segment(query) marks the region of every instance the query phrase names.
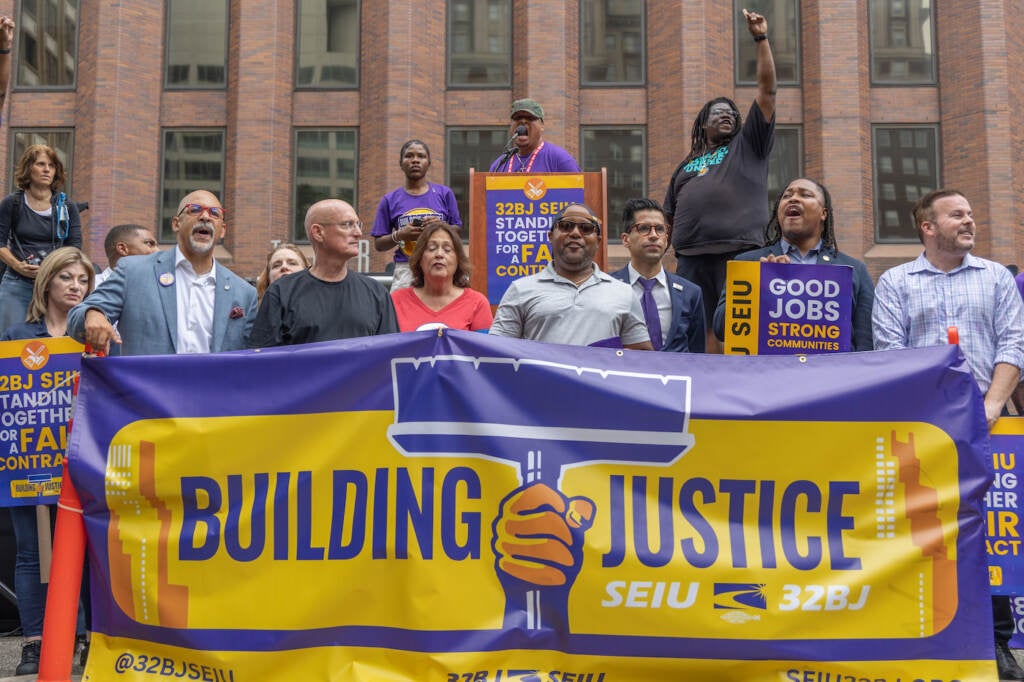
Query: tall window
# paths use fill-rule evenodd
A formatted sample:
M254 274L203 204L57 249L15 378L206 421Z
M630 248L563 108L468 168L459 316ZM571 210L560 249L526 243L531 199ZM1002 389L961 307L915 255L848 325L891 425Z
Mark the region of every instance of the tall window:
M72 176L72 162L73 134L72 130L50 129L13 129L13 144L11 150L12 158L8 168L12 169L9 182L10 192L15 189L15 180L13 172L25 151L31 144L46 144L55 150L57 156L64 168L66 180L63 190L72 200L80 202L87 201L88 197L74 197L71 186Z
M936 126L874 126L873 131L873 153L875 172L876 239L880 242L918 242L911 210L914 202L921 196L938 187L940 182L939 159Z
M802 175L802 145L801 128L797 126L776 126L774 144L769 158L768 173L768 202L773 203L788 183Z
M171 220L176 214L179 203L184 196L195 189L207 190L224 200L225 132L221 129L167 129L163 131L160 220L159 241L167 243L175 242L176 237L171 227Z
M609 213L606 217L606 242L621 235L621 213L626 199L647 196L646 167L646 150L645 129L641 127L584 127L581 131L581 167L588 171L598 171L603 167L607 168L607 204Z
M226 0L169 0L167 4L165 71L164 84L166 88L222 88L226 87L228 9Z
M298 4L296 78L296 87L333 89L358 87L359 82L360 18L360 4L358 0L300 0Z
M312 204L323 199L331 198L342 199L356 206L357 168L357 131L351 128L332 128L328 129L298 129L295 134L294 157L294 217L292 231L292 241L307 241L304 225L305 213Z
M511 82L511 0L448 0L448 85L455 87L480 87L509 86Z
M16 43L19 57L16 83L20 86L37 87L74 88L76 80L77 48L79 6L78 0L22 0L18 25L19 33Z
M463 236L467 237L469 233L469 169L473 168L479 172L486 172L494 160L501 156L503 148L508 139L507 127L495 128L451 129L447 131L446 167L447 171L446 182L456 196L459 211L464 227Z
M582 85L621 85L644 84L645 50L644 4L642 0L582 0L580 4L581 20L580 73Z
M796 0L734 0L734 14L736 18L734 29L736 80L739 84L756 83L756 44L753 40L742 12L743 8L763 15L768 23L769 38L776 69L777 80L779 84L795 85L800 83L800 58L799 45L800 27L799 4Z
M870 0L869 9L871 51L871 75L873 84L932 84L936 82L935 52L935 32L932 0Z

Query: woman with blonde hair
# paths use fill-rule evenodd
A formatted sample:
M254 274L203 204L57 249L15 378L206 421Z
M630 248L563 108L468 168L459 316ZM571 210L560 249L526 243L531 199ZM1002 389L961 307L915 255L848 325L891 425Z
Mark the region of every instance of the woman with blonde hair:
M86 255L76 247L61 247L49 254L36 269L31 299L25 321L7 328L0 336L0 341L21 340L66 336L67 312L83 300L93 287L95 276L94 267ZM15 591L18 601L18 610L24 638L21 660L16 669L16 675L37 674L47 587L40 579L39 554L36 507L32 506L10 506L10 514L15 537L16 554L15 563ZM84 634L84 619L80 610L78 631ZM52 505L50 517L54 518Z
M268 253L266 266L257 279L256 286L258 300L262 301L263 296L271 284L281 277L310 267L310 261L297 245L290 243L282 243Z

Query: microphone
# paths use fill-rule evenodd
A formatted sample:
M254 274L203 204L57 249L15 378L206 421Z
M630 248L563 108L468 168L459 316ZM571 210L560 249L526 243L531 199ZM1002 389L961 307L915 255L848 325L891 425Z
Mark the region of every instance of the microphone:
M515 147L515 140L518 136L527 134L527 128L523 125L519 125L514 131L512 135L505 145L505 150L513 150Z
M499 168L507 162L516 151L515 141L518 136L527 134L527 129L524 125L520 124L514 131L504 148L504 152L498 164Z

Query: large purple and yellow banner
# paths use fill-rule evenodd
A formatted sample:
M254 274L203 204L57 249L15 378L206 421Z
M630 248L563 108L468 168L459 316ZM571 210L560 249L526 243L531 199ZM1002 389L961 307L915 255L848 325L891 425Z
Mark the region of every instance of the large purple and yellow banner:
M551 259L548 235L552 219L569 203L584 203L584 176L580 174L529 175L525 174L497 174L486 177L487 273L487 292L490 303L497 306L512 280L541 271Z
M80 364L83 346L67 337L30 339L0 342L0 507L56 503L60 490L64 457L67 445L67 426L71 412L73 380Z
M852 302L853 272L850 266L818 265L804 265L750 261L731 261L727 263L725 335L725 353L735 355L765 355L846 352L852 350Z
M621 682L658 679L728 680L988 680L994 673L981 500L990 480L982 399L956 347L827 356L732 358L577 348L441 330L301 347L198 356L86 359L72 434L70 472L83 501L91 558L94 637L86 675L93 679L352 680Z

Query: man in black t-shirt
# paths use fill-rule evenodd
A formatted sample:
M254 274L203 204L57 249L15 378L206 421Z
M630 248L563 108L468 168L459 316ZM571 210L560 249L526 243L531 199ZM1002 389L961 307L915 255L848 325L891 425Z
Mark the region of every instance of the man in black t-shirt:
M373 279L348 268L348 262L358 254L362 225L354 208L345 201L330 199L315 203L306 213L305 229L314 252L314 262L311 268L287 275L272 283L262 300L248 344L250 348L257 348L324 341L397 332L398 327L391 297L386 287Z
M677 274L701 287L706 320L710 321L725 281L726 263L738 254L763 245L763 230L769 219L767 187L768 158L774 139L776 80L774 61L767 37L767 22L763 16L743 9L749 30L757 47L757 95L742 126L740 113L732 99L721 97L706 102L692 126L690 152L673 173L664 202L664 209L672 229L672 243L677 259ZM707 352L720 352L721 347L708 327Z

